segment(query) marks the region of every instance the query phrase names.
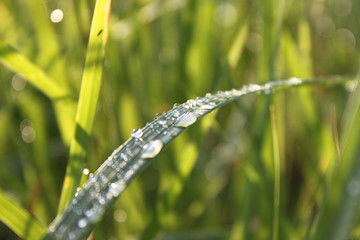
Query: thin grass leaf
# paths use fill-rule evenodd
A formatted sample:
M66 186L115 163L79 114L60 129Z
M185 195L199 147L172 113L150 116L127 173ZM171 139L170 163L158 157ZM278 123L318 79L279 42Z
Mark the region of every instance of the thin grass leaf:
M70 148L70 156L68 164L58 211L61 212L66 206L75 193L80 183L83 169L85 164L85 158L89 143L101 85L102 71L105 47L107 42L111 4L111 0L98 0L96 3L91 27L88 48L80 93L78 108L76 114L76 121L75 131Z
M326 79L315 81L306 81L294 78L284 81L270 82L264 85L250 85L238 90L234 89L229 91L219 92L216 95L208 94L195 100L189 100L185 103L175 107L146 125L143 129L137 129L132 132L131 138L113 152L111 156L99 167L95 174L91 174L89 180L84 184L82 189L77 193L63 213L59 215L49 227L50 232L45 239L81 239L88 236L97 222L101 219L105 211L124 190L135 176L149 163L152 158L156 157L163 148L173 140L188 127L207 114L220 107L243 96L250 94L263 93L267 94L276 90L289 88L289 87L319 84L325 85L330 84L339 84L344 83L345 79Z
M32 240L39 240L43 238L47 232L45 228L38 223L27 211L20 206L16 204L13 200L9 198L0 190L0 220L6 225L15 233L20 237L25 239Z
M69 94L63 87L59 85L50 77L44 72L35 65L29 60L14 49L1 39L0 40L0 60L6 67L15 72L20 73L33 85L50 98L54 100L64 98L69 96Z
M273 232L272 239L274 240L279 239L279 226L280 204L280 155L279 144L278 131L277 127L276 118L275 107L271 104L270 109L271 126L272 132L273 150L274 164L274 203L273 224Z
M236 37L231 46L227 56L227 60L229 64L231 69L234 69L238 63L242 53L243 49L245 45L245 41L247 36L249 23L247 22L243 25L241 25L236 36Z

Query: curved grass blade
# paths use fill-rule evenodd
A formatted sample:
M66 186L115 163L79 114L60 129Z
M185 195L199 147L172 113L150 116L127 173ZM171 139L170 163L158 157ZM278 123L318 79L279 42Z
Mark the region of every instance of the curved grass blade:
M76 122L74 135L71 141L70 150L70 155L63 186L59 207L59 212L61 212L66 206L75 193L78 186L79 186L85 162L86 153L90 139L99 94L101 85L102 70L105 48L107 40L109 25L109 20L111 5L111 0L98 0L96 3L91 27L88 48L80 93L80 95L75 122Z
M50 98L54 100L64 98L69 96L69 94L63 87L58 85L55 81L44 72L35 65L29 60L14 49L1 39L0 40L0 60L6 67L15 72L20 73L33 85Z
M89 235L95 225L101 218L105 211L123 191L131 181L149 162L149 160L157 156L161 150L189 126L197 121L204 116L227 103L249 94L263 93L267 94L276 90L283 89L295 86L301 86L319 84L323 85L332 84L343 84L347 79L340 79L338 78L313 81L306 81L296 78L292 78L285 81L270 82L264 85L253 85L245 86L238 90L234 89L229 91L219 92L216 94L207 94L203 97L188 101L180 105L176 105L173 109L158 117L152 122L147 124L143 129L136 129L131 133L131 138L113 152L111 156L105 161L83 186L83 187L76 195L62 214L58 215L49 228L49 232L45 239L81 239Z
M46 229L37 222L26 210L14 203L14 201L10 199L0 190L0 221L1 221L20 237L24 239L35 240L39 240L43 238L46 233Z

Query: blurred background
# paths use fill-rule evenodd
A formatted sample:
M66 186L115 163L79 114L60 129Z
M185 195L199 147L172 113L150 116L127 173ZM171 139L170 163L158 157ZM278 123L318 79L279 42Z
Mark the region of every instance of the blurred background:
M103 81L91 143L87 158L87 168L93 173L109 155L130 136L132 129L141 128L154 119L155 115L171 109L173 105L210 92L239 88L245 84L296 77L309 79L338 75L345 77L357 75L359 62L359 29L360 2L347 0L271 0L267 1L203 0L113 0L108 43L104 65ZM324 192L326 171L338 157L338 139L342 132L344 113L349 97L354 90L354 83L350 82L344 87L314 87L288 90L270 95L247 96L214 112L187 130L172 143L137 177L95 228L92 239L269 239L272 233L274 173L269 104L275 105L279 133L281 166L280 219L280 237L286 239L304 239L310 231ZM0 65L0 188L34 215L43 225L48 225L55 217L69 152L69 142L72 127L63 118L73 119L74 112L62 112L59 116L54 113L54 103L32 86L21 76ZM0 0L0 37L37 65L72 93L75 101L78 97L85 58L94 0ZM0 239L18 239L7 227L0 223ZM360 225L356 224L351 234L352 239L360 238Z

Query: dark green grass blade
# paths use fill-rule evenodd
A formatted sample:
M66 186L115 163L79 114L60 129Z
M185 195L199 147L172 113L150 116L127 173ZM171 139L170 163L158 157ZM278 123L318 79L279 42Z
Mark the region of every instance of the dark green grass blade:
M189 100L185 103L177 106L161 116L157 117L153 122L149 123L142 129L134 130L129 139L117 149L113 153L84 185L83 187L72 200L63 213L59 215L49 227L50 232L45 239L64 239L70 237L75 237L72 239L80 239L89 235L95 225L101 218L105 211L123 191L135 176L149 163L149 159L156 157L161 150L189 126L194 123L207 114L220 107L245 95L259 93L269 93L275 90L288 88L294 86L301 86L317 84L336 84L343 83L345 80L335 79L327 79L316 81L305 81L295 78L284 81L270 82L264 85L250 85L238 90L234 89L229 91L219 92L215 95L207 94L205 97L194 100Z
M37 222L26 210L14 203L14 201L10 199L0 190L0 221L4 222L6 225L20 237L24 239L33 240L38 240L43 238L46 233L46 229Z
M76 116L75 132L70 147L70 155L63 187L59 208L59 213L63 210L73 196L80 183L83 167L84 169L86 153L89 143L99 95L101 85L102 71L105 47L107 39L109 24L109 18L111 6L111 0L98 0L96 3L90 34L87 54L80 95Z

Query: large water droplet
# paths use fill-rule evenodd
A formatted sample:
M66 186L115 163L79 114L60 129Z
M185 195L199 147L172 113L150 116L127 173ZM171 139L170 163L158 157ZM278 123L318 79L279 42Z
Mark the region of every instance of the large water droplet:
M82 218L80 219L79 219L78 223L77 223L79 228L83 228L86 227L88 222L86 218Z
M151 141L147 144L143 146L143 151L141 155L142 158L154 158L161 150L164 144L163 143L161 140L155 140Z
M117 182L114 182L110 184L109 188L109 192L115 197L116 197L123 191L125 187L125 183L124 183L121 181Z
M133 129L131 134L131 138L132 137L137 139L142 137L143 133L144 132L140 129Z
M178 127L185 127L189 126L195 122L196 122L197 118L195 114L192 112L187 112L189 113L185 113L179 117L175 123L175 126Z

